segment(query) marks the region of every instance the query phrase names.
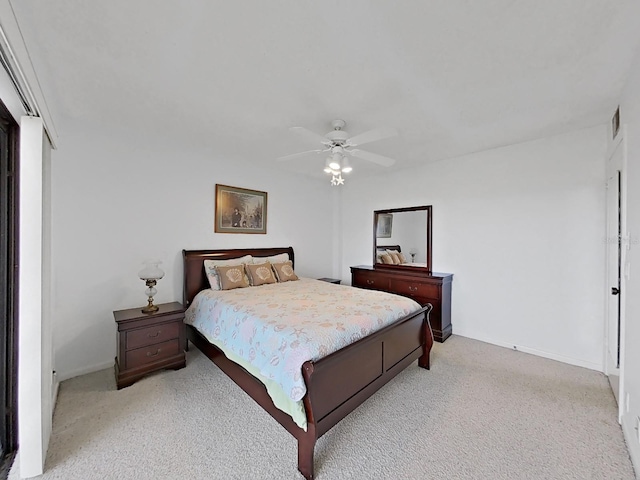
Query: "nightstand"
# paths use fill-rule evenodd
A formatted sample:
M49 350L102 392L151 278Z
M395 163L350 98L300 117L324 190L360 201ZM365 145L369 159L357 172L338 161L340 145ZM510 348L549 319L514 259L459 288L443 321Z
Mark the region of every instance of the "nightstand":
M158 305L159 311L152 313L142 313L142 307L113 312L117 327L118 335L117 356L115 360L115 375L118 389L131 385L147 374L166 368L179 369L186 365L184 346L186 341L184 319L184 306L180 303L175 302Z
M328 283L339 284L341 283L341 279L337 279L324 277L325 278L320 278L317 280L328 282Z

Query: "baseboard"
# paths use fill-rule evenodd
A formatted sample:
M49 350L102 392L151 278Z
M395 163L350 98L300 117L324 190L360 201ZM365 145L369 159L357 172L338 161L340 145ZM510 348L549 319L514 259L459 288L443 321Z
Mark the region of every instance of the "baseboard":
M460 336L477 340L487 343L517 351L534 355L568 364L602 372L605 370L601 363L595 363L562 355L551 353L520 345L499 341L489 338L485 338L478 336L474 336L462 334L454 330L454 334Z
M627 414L623 416L622 423L622 429L628 452L637 477L640 473L640 443L638 440L638 434L634 426L634 420L632 414Z
M82 375L95 372L101 370L109 368L113 368L114 364L114 360L104 362L97 364L86 366L82 368L77 369L65 372L57 372L59 382Z

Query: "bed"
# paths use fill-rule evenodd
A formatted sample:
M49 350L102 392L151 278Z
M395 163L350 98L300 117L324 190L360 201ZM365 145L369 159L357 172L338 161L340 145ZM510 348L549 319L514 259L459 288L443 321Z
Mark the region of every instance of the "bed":
M401 245L378 245L376 248L376 263L386 263L382 260L381 255L391 252L398 253L402 253ZM406 266L411 267L419 267L426 268L428 265L425 263L420 263L409 261L408 257L403 254L404 261L400 261L400 263L396 263L396 265Z
M207 340L206 336L191 325L187 325L187 336L191 343L196 346L291 434L296 438L298 445L298 470L307 479L314 479L314 449L317 440L396 375L417 359L420 367L429 369L433 337L428 317L432 305L426 305L380 329L334 352L314 361L307 360L302 364L301 375L306 389L301 401L306 419L305 429L296 423L291 416L275 405L264 384L239 364L229 359L219 347ZM204 267L204 260L225 260L250 255L254 257L266 257L286 253L294 263L294 252L292 247L274 248L214 250L183 250L184 272L183 294L185 307L189 308L200 291L210 289ZM352 289L347 286L331 285L335 289Z

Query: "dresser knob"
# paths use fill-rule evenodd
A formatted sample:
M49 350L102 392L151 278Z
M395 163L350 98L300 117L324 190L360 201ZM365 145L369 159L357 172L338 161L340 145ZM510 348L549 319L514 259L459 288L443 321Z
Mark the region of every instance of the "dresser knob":
M157 356L160 352L161 350L159 347L155 353L147 352L147 357Z
M371 285L375 283L374 280L367 279L367 284Z
M150 334L148 334L149 339L150 338L153 338L158 337L161 332L161 330L157 331L154 335Z
M413 286L409 286L409 290L413 292L417 292L418 288L418 287Z

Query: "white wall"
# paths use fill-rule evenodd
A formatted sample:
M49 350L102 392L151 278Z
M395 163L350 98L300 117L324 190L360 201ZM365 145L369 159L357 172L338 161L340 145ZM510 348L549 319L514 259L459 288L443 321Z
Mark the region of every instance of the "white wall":
M604 222L605 214L604 179L606 128L602 126L559 136L477 153L375 178L351 178L343 192L343 232L343 277L350 277L348 266L371 263L372 210L433 204L433 271L454 273L452 315L453 333L534 353L598 370L602 369L603 335Z
M626 315L623 351L623 389L629 397L628 411L623 399L622 427L636 471L640 473L640 447L636 419L640 417L640 294L640 224L640 51L636 57L625 88L622 95L620 106L621 124L626 126L627 156L627 224L629 234L630 246L627 256L630 266L626 285L625 306Z
M275 247L292 245L296 254L296 270L300 275L312 277L332 276L334 268L328 260L334 258L334 201L331 187L326 179L312 179L269 169L271 159L265 159L265 169L250 168L240 162L217 157L195 146L191 152L172 148L169 132L166 145L147 138L136 138L134 127L129 135L120 132L91 129L80 123L62 137L53 162L53 256L55 285L53 303L55 360L59 378L63 379L112 365L116 352L116 327L112 311L145 305L144 284L136 275L147 257L161 258L166 275L157 285L156 303L182 301L182 249L215 249L231 247ZM214 195L216 183L268 192L267 234L214 234Z

